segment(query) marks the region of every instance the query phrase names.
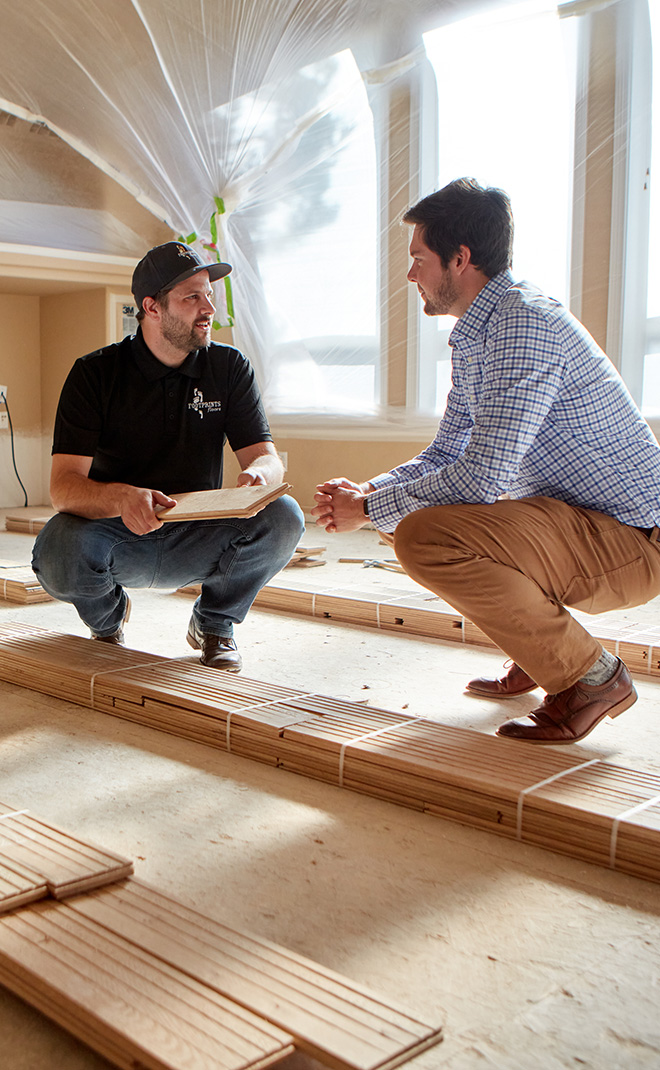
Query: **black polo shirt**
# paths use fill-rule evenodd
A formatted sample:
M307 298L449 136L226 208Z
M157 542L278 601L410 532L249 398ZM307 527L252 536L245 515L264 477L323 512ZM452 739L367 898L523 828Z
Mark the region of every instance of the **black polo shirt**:
M63 386L55 422L53 454L69 454L93 457L90 477L101 482L121 482L174 494L189 490L213 489L222 486L223 448L226 439L234 451L272 438L251 364L237 349L215 343L190 353L180 367L172 370L153 356L139 330L136 335L77 359Z

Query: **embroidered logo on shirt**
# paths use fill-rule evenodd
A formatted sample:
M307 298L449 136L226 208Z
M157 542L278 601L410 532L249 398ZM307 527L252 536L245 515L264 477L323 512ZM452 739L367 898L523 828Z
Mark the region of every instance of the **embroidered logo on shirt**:
M204 401L202 391L195 387L193 393L193 401L188 404L188 408L193 410L199 414L202 419L204 416L204 411L220 411L222 408L222 401Z

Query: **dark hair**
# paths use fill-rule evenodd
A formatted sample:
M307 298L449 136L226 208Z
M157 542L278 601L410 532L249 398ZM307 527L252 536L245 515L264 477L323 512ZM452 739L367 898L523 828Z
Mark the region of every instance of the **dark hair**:
M154 300L163 307L167 309L171 288L167 287L162 289L153 296ZM141 323L145 317L144 309L141 307L136 314L136 322Z
M403 222L420 226L425 244L440 257L445 268L463 245L470 249L472 264L490 278L511 266L513 238L513 219L509 197L501 189L481 187L473 178L460 178L424 198L407 210L403 217Z

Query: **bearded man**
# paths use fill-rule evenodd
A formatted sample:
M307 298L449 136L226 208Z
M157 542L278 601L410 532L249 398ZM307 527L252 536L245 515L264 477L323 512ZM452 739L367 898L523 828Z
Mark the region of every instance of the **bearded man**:
M192 247L171 241L149 251L136 267L132 283L139 324L136 334L77 359L62 389L55 422L50 491L57 512L34 541L33 568L45 590L58 599L72 603L96 640L122 644L130 603L125 588L150 586L172 588L201 583L201 593L192 610L187 638L205 666L237 672L242 664L233 635L234 626L243 620L260 588L290 560L305 525L298 503L286 495L274 500L254 517L162 523L157 511L175 504L176 493L222 487L224 443L228 441L240 465L237 486L282 483L283 466L275 448L252 367L239 350L210 341L215 306L212 283L232 271L229 264L204 262Z

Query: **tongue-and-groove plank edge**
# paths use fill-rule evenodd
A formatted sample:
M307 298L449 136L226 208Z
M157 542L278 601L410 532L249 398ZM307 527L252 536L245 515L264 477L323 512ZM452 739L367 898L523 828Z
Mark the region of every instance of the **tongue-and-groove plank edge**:
M68 909L67 905L46 901L4 917L0 922L0 981L124 1070L258 1070L273 1065L295 1049L290 1036L139 947Z
M189 908L140 881L133 880L67 902L68 908L75 914L140 947L160 961L200 982L293 1036L297 1047L337 1070L389 1070L441 1040L441 1030L424 1024L366 989L313 962L257 937L236 931Z
M14 907L17 894L27 901L47 895L59 899L124 878L133 872L133 862L85 840L73 836L67 832L24 811L15 811L12 807L0 802L0 913Z
M470 825L651 880L660 880L660 776L622 767L598 758L587 761L573 748L538 748L395 712L206 669L195 659L172 660L21 625L0 628L0 677L105 712L336 785Z
M0 864L0 891L4 891L6 911L0 919L0 981L125 1070L264 1070L299 1048L335 1070L390 1070L442 1040L442 1028L426 1024L367 989L303 957L260 938L237 931L190 908L148 885L128 877L57 901L48 898L31 904L31 898L46 891L20 863ZM69 847L84 842L52 826L5 807L0 826L13 822L12 847L30 852L43 827L56 844L56 864L39 842L38 857L61 877L60 847L66 847L63 870L67 889L71 889ZM95 847L94 854L115 857Z

